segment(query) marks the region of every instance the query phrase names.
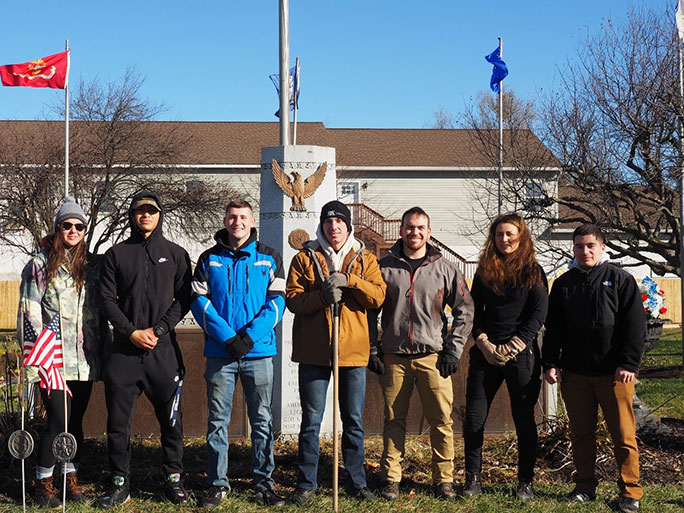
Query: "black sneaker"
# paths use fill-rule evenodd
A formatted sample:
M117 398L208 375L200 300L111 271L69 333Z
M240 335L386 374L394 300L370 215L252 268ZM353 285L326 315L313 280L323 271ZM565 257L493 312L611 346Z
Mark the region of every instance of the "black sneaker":
M356 489L352 491L352 497L362 501L367 501L371 502L377 500L377 496L367 487Z
M575 489L566 497L566 502L571 503L581 503L594 500L596 499L596 495L593 493L588 493L582 492L576 489Z
M203 500L202 505L205 508L213 508L219 505L224 498L228 495L229 489L225 487L221 486L211 486Z
M315 494L315 490L304 489L297 487L289 499L289 503L299 506L304 506L313 498Z
M463 495L467 497L471 497L478 496L482 494L482 487L479 473L470 473L466 472L466 477L464 486Z
M115 508L119 505L129 503L131 500L129 490L129 484L126 478L122 476L112 476L112 484L106 495L99 500L99 505L101 508L110 509Z
M519 482L516 492L516 496L521 502L526 503L534 499L534 493L533 488L531 482Z
M271 488L264 488L256 491L256 499L260 502L267 506L285 506L285 500L274 492Z
M183 480L180 473L173 473L166 476L165 481L165 497L171 502L176 505L186 504L188 501L188 496L183 484Z
M620 497L618 504L618 509L623 513L634 513L638 512L640 505L639 500L625 497Z

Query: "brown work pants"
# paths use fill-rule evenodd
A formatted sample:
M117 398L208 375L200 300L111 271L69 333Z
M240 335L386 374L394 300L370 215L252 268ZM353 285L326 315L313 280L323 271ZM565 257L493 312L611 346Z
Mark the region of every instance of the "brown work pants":
M624 383L615 381L614 376L582 376L566 370L562 372L561 391L569 417L573 458L576 470L574 478L576 489L584 493L593 494L598 484L595 470L596 456L596 431L598 419L598 407L600 404L614 447L614 453L619 473L618 484L621 496L640 500L643 495L643 489L639 482L639 463L635 420L633 408L634 382Z
M449 483L453 482L454 458L454 444L452 412L453 408L453 387L451 379L441 377L436 366L438 356L437 353L418 358L401 357L393 354L384 354L385 373L379 377L384 399L384 419L383 438L384 446L381 461L381 476L384 481L401 482L401 465L405 452L406 422L411 394L415 385L421 401L424 416L430 425L430 440L432 452L432 484Z

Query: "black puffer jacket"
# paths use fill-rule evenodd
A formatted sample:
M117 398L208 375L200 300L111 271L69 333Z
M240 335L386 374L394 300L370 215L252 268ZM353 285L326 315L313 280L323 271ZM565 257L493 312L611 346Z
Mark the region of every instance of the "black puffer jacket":
M542 362L545 370L556 367L584 375L612 375L618 367L633 372L638 371L646 334L646 321L641 298L635 279L627 272L609 263L603 263L584 271L575 266L555 280L551 289L542 356Z
M135 354L142 352L130 342L130 336L137 329L154 328L161 344L171 342L170 333L189 309L191 293L191 266L188 254L182 247L165 239L162 233L163 207L157 195L148 191L142 191L134 196L129 209L130 237L123 242L114 246L107 251L101 265L101 310L114 328L114 351ZM146 240L136 225L133 216L133 204L142 197L153 197L162 209L158 226Z

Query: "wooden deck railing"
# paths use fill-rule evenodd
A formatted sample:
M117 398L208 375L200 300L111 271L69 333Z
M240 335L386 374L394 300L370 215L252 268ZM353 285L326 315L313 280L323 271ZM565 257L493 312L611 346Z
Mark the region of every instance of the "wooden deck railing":
M399 230L402 219L388 219L366 205L357 203L353 203L348 205L352 213L352 220L356 230L371 230L389 244L400 238ZM431 237L430 243L439 249L446 258L456 264L459 269L463 274L465 278L473 278L476 268L477 262L467 260L462 257L436 238Z

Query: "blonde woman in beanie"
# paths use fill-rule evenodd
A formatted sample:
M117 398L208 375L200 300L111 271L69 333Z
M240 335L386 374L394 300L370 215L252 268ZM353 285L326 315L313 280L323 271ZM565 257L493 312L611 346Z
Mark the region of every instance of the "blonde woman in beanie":
M72 395L66 394L68 432L77 440L77 451L72 461L66 464L66 500L82 502L85 498L78 484L76 475L83 438L82 420L91 394L93 381L98 379L102 354L109 335L106 323L101 320L98 309L98 290L99 274L98 259L88 252L84 239L88 222L81 207L70 197L65 197L54 220L54 231L43 239L41 252L33 257L23 269L17 327L21 344L33 342L24 338L24 321L29 322L37 334L59 313L60 326L58 334L62 344L63 366L60 370ZM65 423L64 390L48 390L41 387L40 392L47 415L46 426L37 445L37 459L35 489L35 500L40 506L52 508L61 506L61 499L52 481L56 461L51 448L56 435L64 431ZM35 367L27 367L29 379L36 378Z

